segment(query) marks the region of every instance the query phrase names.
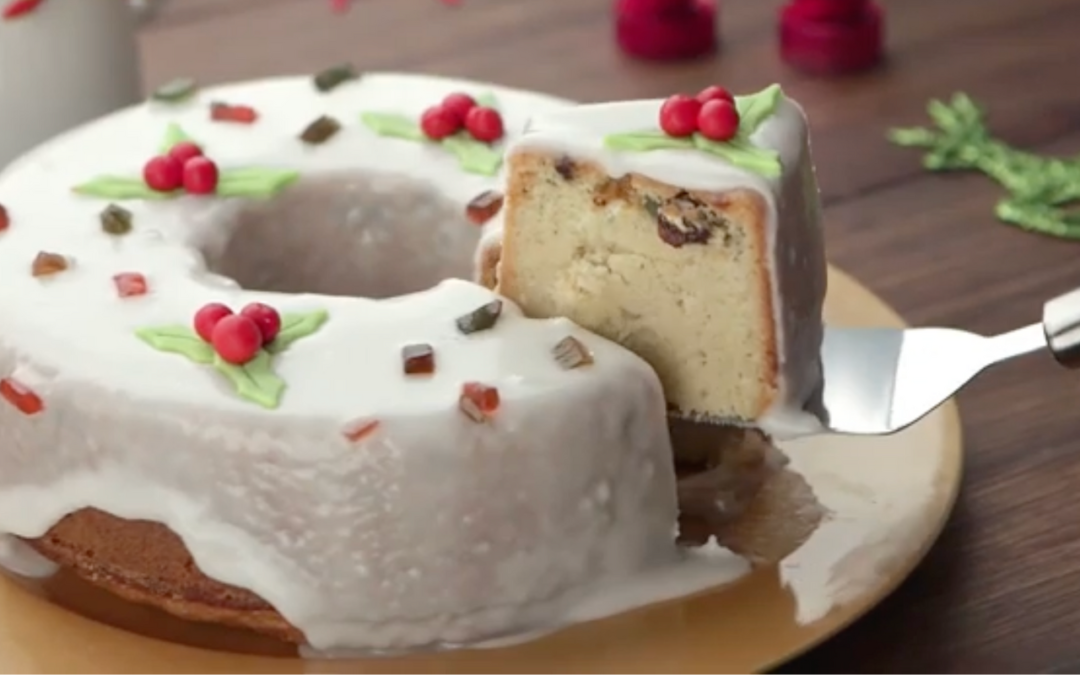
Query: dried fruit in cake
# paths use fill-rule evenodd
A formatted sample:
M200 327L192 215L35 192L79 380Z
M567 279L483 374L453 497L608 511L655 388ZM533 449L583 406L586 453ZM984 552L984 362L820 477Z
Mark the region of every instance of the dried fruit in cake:
M440 105L430 107L424 110L420 118L420 129L427 138L437 141L448 137L458 132L462 127L463 122L453 110Z
M246 105L237 105L218 102L212 102L210 108L210 116L213 121L229 122L243 124L251 124L258 120L258 113L253 107Z
M124 235L131 231L133 224L133 214L128 210L115 204L109 204L99 215L102 230L106 233L113 235Z
M272 307L263 303L250 303L240 310L240 314L254 322L259 329L262 339L261 345L265 345L271 342L278 336L283 322L278 311Z
M68 269L70 265L68 258L63 255L51 252L41 251L37 255L33 261L31 267L31 272L34 277L41 277L53 275Z
M214 327L211 336L211 343L218 356L225 362L236 365L242 365L254 359L262 347L262 336L256 323L247 317L236 315L230 315L220 319Z
M558 364L565 370L570 370L593 364L593 358L591 353L585 345L572 336L567 336L558 342L552 350L553 356Z
M29 388L12 378L1 378L0 383L0 396L22 413L28 415L33 415L43 411L44 405L40 397Z
M401 352L403 371L405 375L429 375L435 372L435 350L430 344L418 343L404 346Z
M493 108L484 106L476 106L468 111L464 121L465 128L474 139L484 143L493 143L501 139L504 134L504 124L501 114Z
M169 192L179 189L183 183L183 162L175 156L171 154L154 157L145 164L143 170L143 178L147 186L156 191L163 192Z
M500 211L504 202L504 197L501 192L493 190L486 190L475 197L466 205L466 215L469 221L477 225L484 225Z
M143 274L136 272L126 272L117 274L113 276L113 281L118 293L119 297L124 298L145 295L148 289L147 280Z
M698 131L698 122L699 114L703 106L701 102L694 98L683 94L676 94L665 100L660 109L659 118L659 126L667 135L675 137L688 137Z
M191 194L203 195L215 193L218 183L219 177L219 169L214 161L204 156L198 156L190 159L183 165L183 186L185 191Z
M740 117L735 105L725 100L712 100L702 105L698 115L697 125L701 135L710 140L720 142L729 141L735 137L739 129Z
M493 328L497 322L502 310L502 301L497 299L479 307L471 312L456 319L456 326L461 333L467 335Z
M207 342L211 342L214 328L218 322L226 317L233 315L233 311L226 305L219 303L210 303L199 309L194 316L193 327L197 335Z
M311 145L319 145L327 141L341 130L341 124L334 118L327 115L323 115L310 123L301 133L300 138L304 143Z
M477 382L465 382L462 387L459 399L459 408L468 418L477 423L484 423L498 410L500 403L500 398L497 388Z

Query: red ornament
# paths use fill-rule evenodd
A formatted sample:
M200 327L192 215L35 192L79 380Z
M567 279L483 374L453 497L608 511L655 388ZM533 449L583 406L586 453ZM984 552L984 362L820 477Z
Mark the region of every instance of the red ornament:
M243 124L253 124L258 118L258 113L253 107L244 105L233 105L221 103L211 104L211 119L214 121L231 122Z
M222 360L235 365L241 365L250 361L257 355L262 346L262 335L256 323L247 317L236 315L230 315L217 322L213 329L211 342L215 351Z
M11 378L1 378L0 383L0 396L22 413L26 415L33 415L44 411L44 405L41 399L31 389Z
M123 298L146 295L148 287L146 279L143 274L135 272L119 273L113 276L113 281L118 293L119 297Z
M456 92L452 93L445 97L441 103L442 107L450 111L460 120L460 124L464 124L465 119L470 110L478 105L473 97L465 93Z
M153 190L161 192L169 192L179 189L183 182L183 164L171 155L162 155L153 158L144 165L143 176L146 185Z
M735 137L740 123L740 117L734 105L724 100L713 100L703 105L698 116L698 124L700 133L707 139L720 142L728 141Z
M807 73L819 75L836 75L868 69L879 63L882 57L883 29L883 12L879 6L868 0L834 0L832 7L826 7L823 1L795 0L784 6L780 13L779 40L782 59L789 65Z
M195 313L193 326L196 333L205 341L211 342L213 330L219 321L229 316L233 315L233 311L226 305L219 303L211 303L204 306Z
M695 98L703 104L713 100L724 100L732 104L735 104L735 97L726 88L716 85L712 85L699 92Z
M493 143L504 136L504 126L501 114L493 108L482 106L476 106L469 110L465 118L465 126L472 138L485 143Z
M456 133L461 129L461 121L454 112L442 106L435 106L429 108L422 113L420 123L422 132L429 138L433 140L440 140Z
M680 60L701 57L714 53L718 45L715 7L712 0L669 0L665 1L615 0L615 29L618 46L628 55L638 58L652 60Z
M659 114L659 125L664 132L670 136L677 137L687 137L698 131L698 116L703 104L696 99L682 94L677 94L670 97L662 104Z
M43 0L13 0L5 5L3 9L2 16L5 21L15 19L31 13L36 10Z
M218 182L218 169L216 164L208 158L200 156L192 158L185 163L183 169L183 187L188 193L201 195L212 194L216 189Z
M203 156L203 151L197 144L187 141L182 141L174 145L167 154L177 160L182 167L192 158Z
M240 315L253 321L259 329L262 337L262 346L272 342L277 336L281 327L281 317L277 310L263 303L251 303L241 310Z

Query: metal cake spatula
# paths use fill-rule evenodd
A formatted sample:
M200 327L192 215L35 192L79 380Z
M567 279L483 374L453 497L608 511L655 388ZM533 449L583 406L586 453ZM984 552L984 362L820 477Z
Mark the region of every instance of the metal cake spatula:
M936 328L895 329L826 327L823 349L825 431L844 434L881 435L897 432L914 423L938 407L984 370L993 365L1046 348L1065 367L1080 368L1080 288L1048 301L1044 306L1042 322L999 335L988 337L956 329Z

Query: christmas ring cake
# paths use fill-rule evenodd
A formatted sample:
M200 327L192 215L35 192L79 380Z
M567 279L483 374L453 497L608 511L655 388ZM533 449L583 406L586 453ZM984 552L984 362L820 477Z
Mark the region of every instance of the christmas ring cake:
M13 163L0 179L0 534L118 596L193 620L237 626L314 648L407 648L461 644L564 624L578 599L681 564L718 543L760 563L774 562L799 545L817 523L813 497L771 443L771 432L802 422L817 382L824 272L814 183L801 111L774 89L724 103L736 114L734 135L723 141L715 104L647 102L596 108L502 87L419 76L364 74L342 66L319 74L199 90L183 80L160 89L149 101L62 135Z

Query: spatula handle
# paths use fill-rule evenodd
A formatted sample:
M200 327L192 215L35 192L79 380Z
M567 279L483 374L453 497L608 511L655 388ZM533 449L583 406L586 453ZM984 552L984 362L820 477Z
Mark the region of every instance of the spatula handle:
M1080 368L1080 288L1051 299L1045 303L1043 311L1043 327L1045 331L1048 346L1056 360L1063 365L1070 368Z

